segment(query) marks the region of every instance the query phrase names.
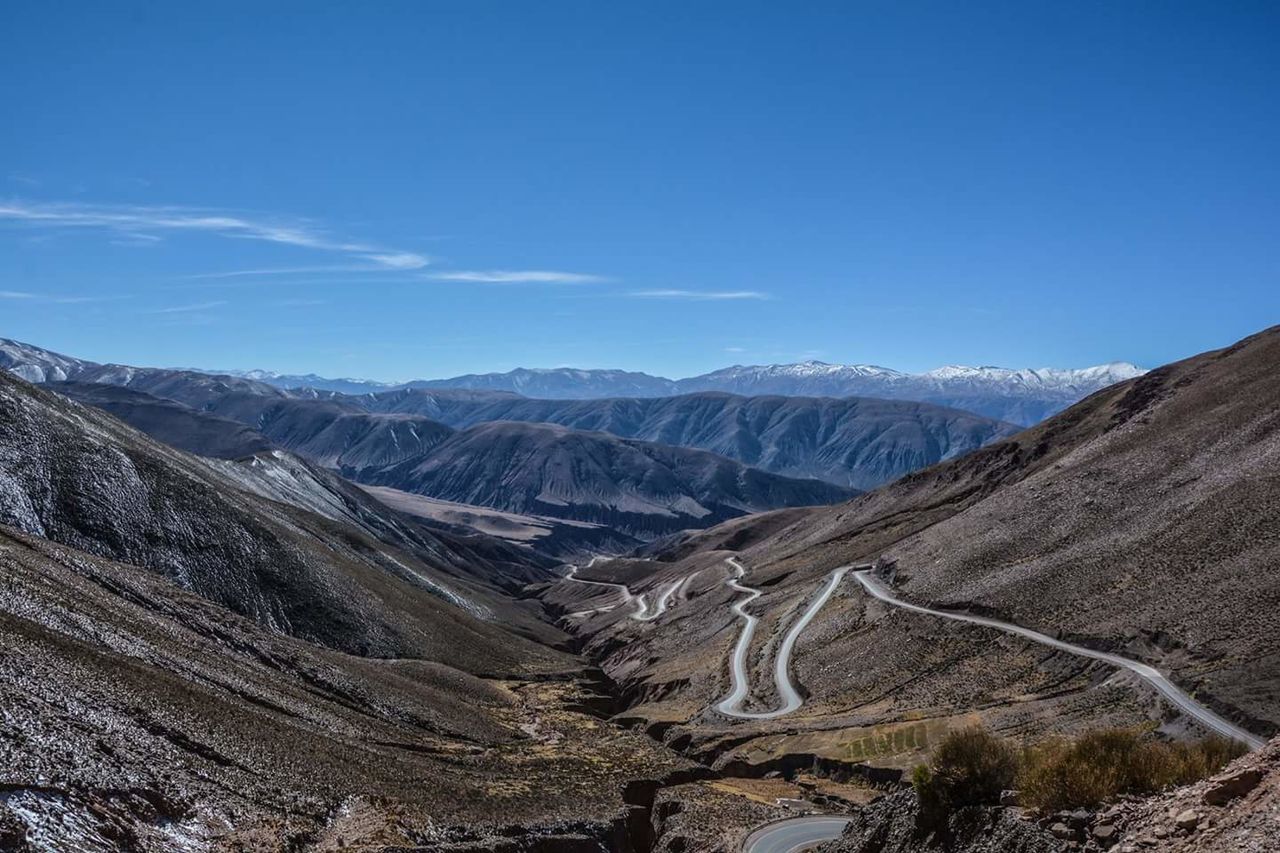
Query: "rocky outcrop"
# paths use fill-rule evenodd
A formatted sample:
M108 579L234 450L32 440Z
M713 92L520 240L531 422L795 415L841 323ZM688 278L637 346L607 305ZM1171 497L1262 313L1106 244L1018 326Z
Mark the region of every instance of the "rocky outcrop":
M950 853L1060 853L1067 844L1054 835L1019 817L1015 809L971 807L956 811L944 826L932 830L920 827L918 802L914 793L907 791L883 798L857 811L841 839L818 849L825 853L929 853L935 851Z
M1260 751L1241 757L1210 779L1145 800L1123 804L1113 809L1112 819L1118 829L1115 849L1127 853L1227 853L1280 850L1280 738L1276 738Z

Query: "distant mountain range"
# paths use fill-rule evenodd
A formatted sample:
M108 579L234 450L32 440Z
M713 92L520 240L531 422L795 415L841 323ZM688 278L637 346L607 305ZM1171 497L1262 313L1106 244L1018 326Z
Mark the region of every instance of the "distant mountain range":
M267 396L233 390L196 408L127 387L76 382L54 382L46 386L76 400L101 408L157 439L202 456L238 460L278 446L363 484L389 487L438 499L517 513L601 524L636 543L683 529L706 526L745 514L784 507L830 503L852 497L857 491L817 480L779 476L712 453L541 423L487 422L457 430L421 415L364 411L348 402ZM172 390L177 381L170 371L163 383L138 381L153 378L141 370L133 375L135 384L162 384ZM271 461L268 474L279 480L280 464ZM196 387L203 389L203 375L194 373Z
M373 482L374 472L419 457L459 430L494 421L552 424L634 440L705 451L781 476L820 479L845 488L869 489L923 467L961 455L1017 431L1016 426L971 413L920 402L861 398L745 397L723 393L700 393L677 396L575 400L533 399L502 391L409 388L355 396L311 388L286 391L257 379L174 370L97 364L11 341L0 341L0 367L38 381L72 380L79 385L64 392L118 413L134 403L121 396L87 395L85 383L123 386L260 430L272 442L362 482ZM149 431L159 428L137 408L131 423ZM175 440L187 426L160 438ZM435 494L439 498L459 500L459 496Z
M873 488L909 472L966 453L1018 431L1016 426L971 413L918 402L860 398L741 396L711 391L664 398L627 398L572 400L530 399L510 394L447 390L409 389L347 399L370 411L423 416L459 429L496 421L548 423L650 442L705 450L774 473L792 477L810 477L857 489Z
M1124 361L1080 369L1012 369L997 367L948 366L916 375L874 365L844 365L810 361L796 364L735 366L678 381L638 372L565 368L543 369L522 368L503 373L470 374L444 379L391 383L352 379L329 379L312 374L286 375L263 371L230 371L226 374L287 388L307 387L346 394L374 393L402 389L466 389L507 392L540 399L590 399L624 397L664 397L707 391L719 391L737 394L824 397L870 397L928 402L969 411L1025 426L1032 425L1102 388L1143 374L1145 370Z
M198 455L236 460L279 447L364 484L394 488L452 502L485 506L504 511L604 525L635 542L692 527L703 527L740 515L779 508L836 502L857 494L851 486L770 472L706 450L539 422L537 418L483 417L475 413L460 430L420 412L390 410L408 398L430 413L444 397L462 405L476 397L488 403L525 398L488 392L409 390L371 396L288 392L252 379L177 370L97 364L13 342L0 343L0 366L113 414L155 438Z

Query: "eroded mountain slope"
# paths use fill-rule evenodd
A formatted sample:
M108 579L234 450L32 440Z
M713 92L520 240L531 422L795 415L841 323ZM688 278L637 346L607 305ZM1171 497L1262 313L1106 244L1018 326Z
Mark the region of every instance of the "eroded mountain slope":
M782 477L752 468L714 454L543 424L497 422L480 424L457 433L425 455L376 472L364 472L363 481L454 501L514 511L603 523L626 534L645 538L690 527L701 527L731 517L777 507L829 503L847 497L852 491L820 481Z
M575 709L590 698L590 688L545 670L539 680L485 680L428 660L359 658L278 634L150 573L0 526L0 708L0 836L6 849L103 851L412 849L493 850L508 844L550 850L628 849L647 820L643 792L672 774L688 776L691 766L643 736L607 726ZM581 664L562 656L555 667L576 672Z
M452 605L440 591L451 581L419 556L401 551L346 525L251 494L209 464L154 441L96 409L79 405L5 374L0 376L0 523L100 556L138 565L278 631L358 654L427 657L485 673L554 662L556 656Z
M721 393L703 393L661 398L618 398L598 400L537 400L507 395L488 397L451 391L404 390L374 395L352 400L374 411L422 414L459 428L495 421L552 423L580 430L607 432L620 437L706 450L770 472L793 477L811 477L860 489L873 488L904 474L968 452L1017 431L1015 426L970 413L923 403L862 398L844 399L776 396L744 397Z
M760 619L749 652L750 710L778 707L771 671L783 635L837 567L876 560L896 567L896 594L908 600L989 614L1155 665L1203 702L1262 736L1280 726L1280 634L1275 623L1280 586L1280 370L1280 329L1272 329L1223 350L1207 353L1100 392L1035 428L954 461L927 469L842 505L799 512L797 519L766 515L767 536L750 536L748 518L683 539L641 590L699 571L700 594L650 624L601 613L584 620L583 630L636 702L631 714L659 723L673 738L748 760L802 751L906 767L943 730L979 720L1005 734L1032 739L1105 723L1134 724L1155 718L1172 734L1197 730L1134 678L1103 664L983 628L896 609L870 598L848 575L797 641L789 670L806 697L800 710L774 720L735 721L712 709L730 689L728 660L742 623L729 607L742 596L726 585L732 571L722 562L729 546L748 571L742 582L762 593L748 607Z

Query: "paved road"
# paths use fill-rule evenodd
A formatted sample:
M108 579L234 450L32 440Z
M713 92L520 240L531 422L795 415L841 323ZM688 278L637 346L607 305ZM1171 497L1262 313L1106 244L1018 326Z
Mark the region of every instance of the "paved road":
M563 579L576 583L609 588L621 594L621 600L605 606L575 612L568 614L570 618L581 618L595 613L610 611L621 605L629 604L634 598L627 587L621 584L580 579L575 576L581 567L572 563ZM585 568L589 568L601 558L594 556Z
M761 595L759 590L745 586L740 582L746 570L734 557L727 560L736 574L727 580L727 586L746 595L734 604L733 611L745 621L731 658L731 692L715 706L719 712L731 717L756 720L777 718L801 708L803 700L789 677L789 663L797 639L834 592L849 567L838 568L830 574L825 585L804 613L792 626L785 636L775 658L774 679L778 695L784 701L779 708L766 712L747 712L740 709L750 690L746 662L758 619L746 611L745 607Z
M664 587L658 592L654 606L651 610L647 605L647 594L641 594L636 597L636 609L630 618L640 621L653 621L665 613L678 589L689 581L691 577L689 578L678 579Z
M620 599L610 604L590 609L578 611L568 614L569 618L582 618L596 613L612 611L619 606L634 603L634 609L630 616L633 620L646 622L656 620L668 610L678 592L683 596L687 591L688 584L696 574L671 582L658 590L653 607L649 606L647 593L633 595L627 586L623 584L582 579L575 577L580 568L577 564L571 564L564 578L568 581L611 589L620 594ZM585 568L590 568L601 557L593 557Z
M892 606L943 618L985 626L1016 635L1073 654L1102 661L1135 673L1153 687L1168 701L1183 713L1223 736L1239 741L1256 750L1265 745L1266 741L1233 724L1202 705L1172 683L1155 668L1130 659L1066 642L1014 624L984 617L933 609L909 603L896 597L867 569L855 571L855 577L872 596Z
M769 824L753 832L744 842L743 853L794 853L821 842L829 841L839 837L852 818L837 816L817 815L787 819Z

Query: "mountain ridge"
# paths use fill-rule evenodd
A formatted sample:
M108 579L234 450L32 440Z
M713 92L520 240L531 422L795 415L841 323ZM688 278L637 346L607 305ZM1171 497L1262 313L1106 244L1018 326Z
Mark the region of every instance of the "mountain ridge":
M1029 426L1101 388L1142 374L1145 370L1129 362L1117 361L1080 368L1010 368L994 366L947 365L915 374L873 364L841 364L812 360L804 362L760 365L734 365L678 380L640 372L609 369L550 368L518 368L508 371L396 382L341 378L330 379L312 374L280 374L262 370L226 371L228 375L265 382L283 389L306 387L349 394L377 393L394 390L458 388L508 392L541 399L592 399L622 397L663 397L705 391L722 391L747 395L775 394L784 396L877 397L931 402Z
M1097 392L1043 423L964 456L924 469L839 505L754 516L665 540L645 552L660 563L651 583L655 587L722 562L728 550L746 570L745 584L762 592L750 606L768 638L835 572L874 565L896 598L938 611L987 617L1150 666L1221 716L1264 737L1280 732L1280 646L1276 642L1280 508L1280 373L1280 326L1220 349L1200 354ZM807 691L806 704L782 729L763 723L739 729L724 761L792 751L840 759L851 741L907 738L876 757L878 763L909 769L944 732L976 724L1022 740L1073 734L1101 726L1155 726L1174 740L1206 733L1193 717L1173 713L1153 690L1094 660L1051 653L985 628L885 606L848 577L807 629L790 666ZM724 645L699 647L734 623L723 597L692 598L679 616L640 637L602 619L583 631L636 702L627 714L667 725L668 737L693 739L711 750L726 742L707 709L726 693ZM754 670L767 670L771 649L767 639L751 649ZM757 697L770 708L770 685L762 678Z
M314 389L283 390L253 379L163 369L94 364L25 345L0 346L0 366L56 379L68 375L80 383L109 383L183 403L197 410L241 422L287 448L308 455L359 479L359 471L402 461L441 437L439 427L423 421L393 421L377 415L416 416L459 429L494 420L555 423L583 430L609 432L619 437L706 450L781 476L820 479L840 486L863 489L874 487L916 469L972 450L1018 429L983 416L926 403L858 398L746 397L718 391L663 397L607 398L580 401L532 399L506 391L459 389L406 389L354 396Z

